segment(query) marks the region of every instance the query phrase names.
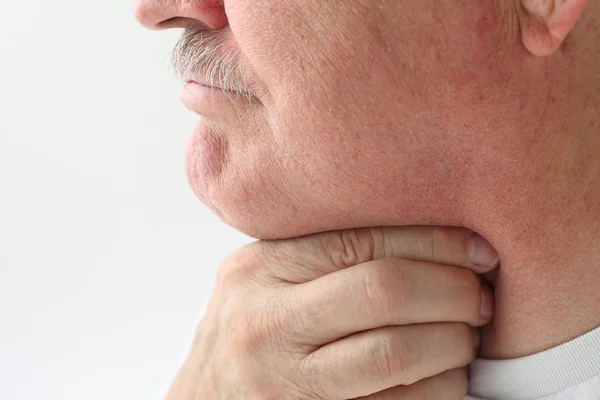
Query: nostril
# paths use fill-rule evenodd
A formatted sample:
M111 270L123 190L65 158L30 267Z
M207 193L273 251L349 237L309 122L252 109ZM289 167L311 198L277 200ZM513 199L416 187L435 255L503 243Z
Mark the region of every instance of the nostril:
M180 17L175 17L167 19L161 22L156 25L155 29L163 29L182 28L186 28L193 24L198 24L198 21L190 18Z

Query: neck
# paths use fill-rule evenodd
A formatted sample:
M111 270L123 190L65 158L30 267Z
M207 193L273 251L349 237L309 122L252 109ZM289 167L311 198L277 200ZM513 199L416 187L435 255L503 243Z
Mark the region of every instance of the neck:
M561 68L550 72L547 62L532 73L534 82L548 82L537 94L545 94L537 99L526 99L525 104L534 104L524 114L540 116L527 128L521 123L510 128L526 132L516 146L509 149L506 144L494 143L495 157L493 162L482 163L475 170L481 171L469 187L478 188L472 192L465 225L485 236L500 253L501 267L492 280L495 289L496 313L493 323L483 329L482 358L516 358L545 350L575 338L600 326L600 156L600 79L589 72L589 65L600 65L597 55L586 60L564 61ZM591 54L599 53L595 43ZM498 171L510 171L499 178ZM516 119L527 120L527 116L523 115Z
M520 192L513 204L489 206L489 210L499 210L479 217L486 221L481 227L474 229L483 233L498 250L501 258L501 266L498 272L491 280L495 289L496 315L493 323L484 329L481 356L485 358L516 358L545 350L575 338L600 326L600 209L600 194L597 190L597 179L589 185L573 185L571 193L543 199L537 192ZM547 181L538 182L540 186L555 185L556 176L549 175Z

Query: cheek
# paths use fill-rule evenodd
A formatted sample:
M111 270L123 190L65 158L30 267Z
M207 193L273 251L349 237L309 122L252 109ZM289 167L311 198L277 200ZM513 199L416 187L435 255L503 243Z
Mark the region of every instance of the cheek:
M444 143L430 143L425 140L438 130L430 96L441 102L438 88L424 86L440 79L441 74L431 68L417 50L423 46L402 42L397 54L390 54L388 40L377 36L361 19L340 9L359 2L320 2L317 8L306 1L258 1L226 0L226 7L233 36L257 76L267 87L270 96L262 100L269 128L262 131L260 143L249 146L230 145L231 164L211 199L223 211L225 221L250 235L267 238L292 236L296 234L376 223L382 224L401 211L407 222L417 221L418 213L426 202L423 192L433 199L441 197L437 189L445 185L433 169L440 153L434 152ZM416 37L410 30L422 26L415 22L404 27L403 37Z
M270 97L262 100L267 108L276 107L284 100L298 98L298 102L315 95L313 88L331 91L335 80L346 74L340 70L353 63L346 54L360 47L347 41L353 37L361 36L359 22L354 20L356 16L351 12L343 12L343 9L351 9L355 1L329 3L312 0L261 0L250 2L242 0L230 0L225 4L232 33L244 57L252 67L254 75L265 85Z

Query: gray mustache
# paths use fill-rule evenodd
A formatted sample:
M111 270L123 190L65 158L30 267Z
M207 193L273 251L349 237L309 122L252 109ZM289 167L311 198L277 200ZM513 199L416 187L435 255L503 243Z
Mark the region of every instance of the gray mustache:
M226 92L234 92L243 96L251 97L251 93L243 76L240 64L240 53L238 48L227 45L222 31L210 30L197 26L193 26L185 29L172 54L172 65L177 75L185 82L192 80L204 82L208 85L220 88Z

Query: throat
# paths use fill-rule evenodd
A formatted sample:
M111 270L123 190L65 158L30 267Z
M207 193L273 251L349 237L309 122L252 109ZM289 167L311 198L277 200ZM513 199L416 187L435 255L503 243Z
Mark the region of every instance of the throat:
M482 344L479 357L490 359L512 359L544 351L574 339L600 326L600 225L585 213L575 220L564 215L552 219L543 217L526 232L496 245L500 254L501 264L492 281L495 293L496 310L493 322L482 329ZM504 232L503 239L512 236ZM545 232L536 235L531 232Z
M496 279L495 285L496 313L493 322L482 329L482 345L479 357L490 359L511 359L526 356L549 349L574 339L588 332L600 327L600 278L599 273L600 265L595 265L593 269L579 266L573 272L562 274L550 273L545 276L535 276L512 273L511 267L503 266Z

